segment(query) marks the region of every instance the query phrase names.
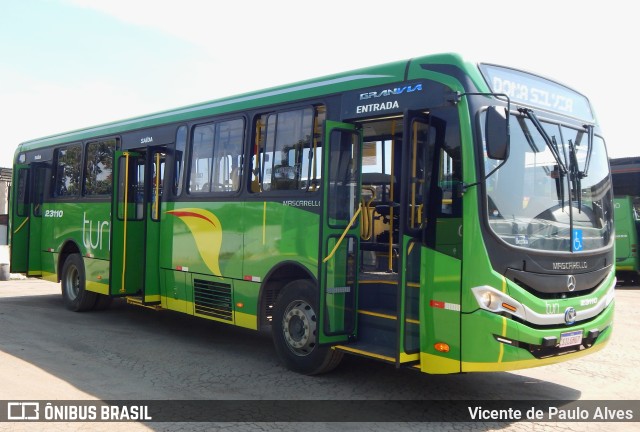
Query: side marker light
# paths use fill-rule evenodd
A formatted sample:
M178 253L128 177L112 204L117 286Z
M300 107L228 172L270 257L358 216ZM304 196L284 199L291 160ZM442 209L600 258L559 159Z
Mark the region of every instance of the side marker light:
M504 302L502 303L502 307L512 312L516 312L517 308L516 307Z
M441 352L446 353L450 351L450 348L448 344L441 342L439 342L435 344L434 345L435 350Z

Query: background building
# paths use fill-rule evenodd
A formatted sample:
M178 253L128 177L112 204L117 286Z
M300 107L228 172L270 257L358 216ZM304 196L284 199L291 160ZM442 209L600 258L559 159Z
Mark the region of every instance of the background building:
M12 168L0 168L0 245L4 245L8 244L7 228L8 226L9 198L12 174Z

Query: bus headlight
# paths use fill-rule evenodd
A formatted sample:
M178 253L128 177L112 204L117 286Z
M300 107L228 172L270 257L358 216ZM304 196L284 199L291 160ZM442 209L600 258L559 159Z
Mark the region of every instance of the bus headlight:
M505 312L517 316L524 317L525 313L524 307L518 302L506 294L492 287L486 285L472 288L472 291L480 308L487 310L494 313L500 313Z
M493 310L492 304L496 304L496 300L494 295L489 291L483 291L480 296L481 303L480 306L484 306L484 308L488 309Z

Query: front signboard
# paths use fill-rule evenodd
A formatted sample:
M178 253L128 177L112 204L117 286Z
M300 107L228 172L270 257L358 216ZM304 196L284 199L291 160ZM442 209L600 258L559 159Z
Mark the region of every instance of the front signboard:
M480 64L479 67L492 92L507 95L513 102L532 107L563 114L583 121L594 122L594 116L587 98L581 94L563 85L545 78L514 69L488 64Z

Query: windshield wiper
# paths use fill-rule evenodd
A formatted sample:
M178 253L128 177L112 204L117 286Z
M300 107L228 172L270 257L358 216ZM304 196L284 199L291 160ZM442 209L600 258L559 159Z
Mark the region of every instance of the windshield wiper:
M532 110L528 108L518 108L518 111L525 115L534 125L542 137L557 163L559 172L559 176L556 180L556 185L558 197L561 202L561 207L564 208L564 189L562 184L563 182L564 175L567 175L568 171L563 159L560 154L557 142L554 136L552 139L547 133Z
M580 174L580 178L584 178L588 176L588 170L590 165L590 161L592 152L593 144L594 129L593 125L583 125L587 131L588 142L587 143L587 152L584 169Z
M570 157L570 171L569 175L572 186L574 188L576 197L578 202L578 209L580 213L582 206L581 197L582 194L581 181L582 178L586 177L586 166L585 168L585 172L581 172L579 168L578 163L576 151L576 146L570 138L568 141Z
M560 153L556 141L551 139L531 109L527 108L518 108L518 111L524 114L534 125L542 137L549 148L557 163L562 173L563 174L567 174L568 171L566 166L560 155Z

